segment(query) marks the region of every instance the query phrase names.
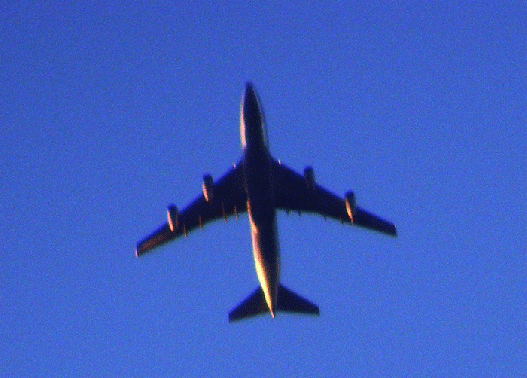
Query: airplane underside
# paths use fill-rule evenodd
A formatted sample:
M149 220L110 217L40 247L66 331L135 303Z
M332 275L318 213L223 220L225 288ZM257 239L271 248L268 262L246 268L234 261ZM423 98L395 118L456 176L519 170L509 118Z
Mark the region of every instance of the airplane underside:
M317 214L347 224L366 228L393 236L397 235L395 225L357 206L354 193L349 191L342 198L319 185L316 181L312 168L307 166L302 175L272 158L269 150L264 118L259 99L251 83L247 83L241 104L240 117L240 135L243 154L241 161L215 182L210 175L204 175L202 189L203 193L181 211L174 205L169 205L167 213L167 222L137 244L136 255L141 256L155 248L204 226L209 222L248 212L251 228L253 252L255 267L260 286L248 297L229 313L229 321L234 321L269 312L272 318L278 312L283 312L318 315L319 307L280 284L279 277L279 252L276 225L276 211L280 211Z

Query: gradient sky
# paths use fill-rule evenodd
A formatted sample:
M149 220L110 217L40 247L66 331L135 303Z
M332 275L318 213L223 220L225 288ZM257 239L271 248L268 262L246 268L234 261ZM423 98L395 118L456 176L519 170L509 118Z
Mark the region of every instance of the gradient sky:
M378 2L270 2L266 5L237 1L198 5L193 2L65 2L11 1L0 4L0 148L1 154L0 375L9 377L212 376L527 376L527 228L526 35L527 15L525 2ZM278 215L283 283L320 306L320 318L278 314L275 320L264 316L229 325L226 314L257 287L247 217L213 224L138 260L134 256L135 243L166 221L166 206L172 202L182 208L200 193L203 173L219 178L241 155L239 136L239 104L246 80L253 81L264 105L272 155L299 171L312 164L318 182L339 195L353 189L359 205L398 224L399 237L395 239L312 216Z

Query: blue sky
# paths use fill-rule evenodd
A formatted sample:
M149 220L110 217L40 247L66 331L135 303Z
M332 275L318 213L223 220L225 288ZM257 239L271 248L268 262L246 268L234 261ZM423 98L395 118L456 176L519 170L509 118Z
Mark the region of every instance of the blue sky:
M0 376L527 376L526 239L527 172L525 3L517 1L499 5L488 2L299 2L256 4L235 1L203 5L186 2L71 3L19 1L0 5L1 154ZM219 177L240 158L239 103L246 80L254 81L265 109L272 154L296 170L312 164L319 183L340 194L353 189L359 205L397 223L399 236L395 239L310 216L278 215L283 283L320 306L319 318L281 315L228 324L226 313L256 288L247 217L214 224L141 259L134 258L135 243L164 222L168 203L183 207L199 194L204 172Z

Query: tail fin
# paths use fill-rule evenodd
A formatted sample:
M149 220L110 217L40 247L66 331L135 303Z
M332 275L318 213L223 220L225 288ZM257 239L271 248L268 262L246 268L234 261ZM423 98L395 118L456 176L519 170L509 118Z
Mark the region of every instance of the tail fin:
M279 285L277 303L277 311L319 315L319 307L288 289L282 285ZM229 321L234 321L268 312L269 310L264 294L260 286L252 294L229 313Z

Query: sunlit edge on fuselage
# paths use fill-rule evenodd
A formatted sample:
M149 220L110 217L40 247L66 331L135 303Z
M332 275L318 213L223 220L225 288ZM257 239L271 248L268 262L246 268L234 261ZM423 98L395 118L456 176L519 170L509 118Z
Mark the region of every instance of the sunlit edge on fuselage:
M276 306L279 277L279 256L276 225L276 213L272 203L273 191L269 168L271 156L269 150L264 115L258 96L252 84L247 82L240 109L240 133L244 164L244 177L248 201L247 205L252 237L252 247L256 273L270 313L273 318ZM255 178L253 173L259 171L262 175L266 172L268 177L261 177L261 185L255 184ZM268 165L267 170L263 165Z

